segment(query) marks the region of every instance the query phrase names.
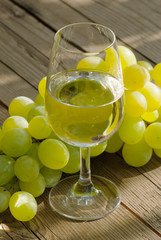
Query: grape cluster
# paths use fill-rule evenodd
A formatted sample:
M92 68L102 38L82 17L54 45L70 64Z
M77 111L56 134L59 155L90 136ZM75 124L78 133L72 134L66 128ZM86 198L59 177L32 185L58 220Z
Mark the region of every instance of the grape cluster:
M149 62L143 61L136 61L136 58L133 52L129 49L125 47L120 46L119 48L122 64L123 77L125 89L125 93L124 116L122 123L118 131L118 136L122 141L122 155L126 163L134 167L140 167L146 164L151 158L153 151L160 157L161 149L161 88L160 90L161 82L161 63L157 64L154 68Z
M63 173L72 174L78 172L80 168L79 148L67 144L60 140L54 133L48 123L44 105L44 101L46 84L46 76L40 82L38 86L39 92L34 101L28 97L22 96L17 97L12 100L9 106L9 111L10 117L7 118L0 129L0 213L4 211L9 207L11 213L17 220L24 221L28 221L34 217L37 211L37 203L35 199L45 192L45 188L49 188L55 185L61 178ZM122 147L122 154L124 159L129 165L137 167L142 166L148 162L151 158L153 149L156 154L161 157L161 79L161 62L153 68L151 64L145 61L141 61L137 62L135 55L131 50L123 46L119 46L119 51L125 88L125 115L119 130L107 141L91 148L91 157L97 156L105 151L111 153L118 152ZM111 74L113 73L117 58L116 53L114 49L107 49L105 60L95 56L87 57L81 60L77 65L77 69L83 68L92 69L100 71L107 71ZM111 58L110 64L106 59Z

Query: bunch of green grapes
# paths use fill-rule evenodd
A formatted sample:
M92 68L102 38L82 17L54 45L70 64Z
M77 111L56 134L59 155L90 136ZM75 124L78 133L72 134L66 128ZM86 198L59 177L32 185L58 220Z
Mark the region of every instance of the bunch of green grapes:
M124 84L125 88L125 92L124 117L120 127L118 131L118 135L123 143L122 151L122 155L126 163L134 167L140 167L148 163L151 158L153 151L160 157L161 149L161 84L161 63L157 64L154 68L149 62L145 61L135 61L134 53L126 47L119 47L119 52L120 52Z
M46 188L53 187L61 178L63 172L68 173L74 173L79 171L79 148L68 146L57 137L53 132L47 121L44 103L46 77L40 81L39 87L38 85L39 92L34 101L28 97L20 96L13 99L9 106L9 112L10 116L4 121L2 126L0 129L0 213L4 211L9 207L11 213L17 220L24 221L29 221L34 217L37 211L37 205L36 198L43 194Z

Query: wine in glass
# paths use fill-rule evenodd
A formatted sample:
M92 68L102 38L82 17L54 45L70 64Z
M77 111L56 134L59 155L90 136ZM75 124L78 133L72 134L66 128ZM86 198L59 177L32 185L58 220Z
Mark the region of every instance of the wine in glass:
M123 115L123 95L124 89L120 62L115 35L109 28L95 23L76 23L65 26L56 32L50 59L47 80L45 102L48 120L55 134L66 143L80 147L80 176L72 176L65 178L52 188L50 192L49 199L51 205L56 211L65 216L73 219L82 220L91 220L103 217L115 210L119 206L120 200L119 190L115 184L106 178L98 176L91 176L90 165L90 147L95 146L105 141L117 130Z

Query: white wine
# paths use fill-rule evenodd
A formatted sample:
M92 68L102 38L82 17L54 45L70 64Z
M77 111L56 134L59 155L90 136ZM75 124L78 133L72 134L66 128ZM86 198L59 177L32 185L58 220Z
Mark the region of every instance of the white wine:
M80 147L90 147L106 140L110 133L117 127L119 122L122 117L122 104L123 87L118 80L107 74L102 72L96 72L72 70L59 73L53 76L47 89L45 103L49 122L55 133L64 141Z

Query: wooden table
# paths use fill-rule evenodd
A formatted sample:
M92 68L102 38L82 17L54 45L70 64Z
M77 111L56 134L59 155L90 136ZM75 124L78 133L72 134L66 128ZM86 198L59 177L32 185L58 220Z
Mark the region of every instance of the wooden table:
M38 83L42 77L46 75L50 52L55 32L61 27L67 24L82 21L90 21L100 23L109 27L115 32L120 44L129 46L135 53L138 60L149 60L153 65L161 61L161 0L42 0L0 0L0 119L1 125L8 114L7 109L10 102L14 97L23 95L34 99L37 94L37 89ZM24 223L17 221L13 218L8 210L0 215L0 240L7 240L11 239L18 240L24 239L34 240L38 239L45 240L141 240L156 240L161 239L161 193L160 189L161 177L161 160L154 155L149 163L143 167L139 168L134 168L125 164L120 154L109 154L105 153L100 156L92 160L92 172L109 178L119 186L122 197L122 201L120 207L110 215L100 220L88 222L79 222L67 219L54 212L49 205L48 198L48 190L42 196L37 199L39 205L37 214L35 218L29 222Z

